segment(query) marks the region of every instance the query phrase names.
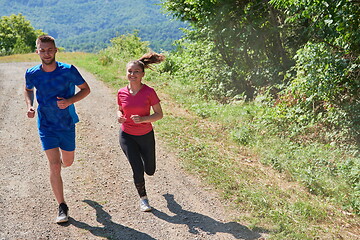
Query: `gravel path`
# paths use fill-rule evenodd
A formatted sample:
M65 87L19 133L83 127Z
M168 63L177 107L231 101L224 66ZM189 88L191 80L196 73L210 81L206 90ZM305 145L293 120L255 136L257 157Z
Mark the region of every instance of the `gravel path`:
M70 222L60 225L54 223L57 205L50 188L47 159L41 149L35 119L28 119L25 114L26 110L23 94L24 74L26 69L37 63L0 63L0 107L1 111L0 120L0 206L1 210L0 239L72 239L139 239L143 240L152 239L176 240L183 239L260 239L262 234L251 231L247 227L232 221L234 214L223 205L209 187L203 187L200 181L182 170L174 154L166 150L165 145L157 138L157 171L153 177L146 177L148 194L150 202L154 209L150 214L138 211L138 198L132 180L130 167L119 147L118 140L118 125L116 121L116 93L101 82L96 80L94 76L80 69L80 71L91 87L92 94L75 105L81 121L77 125L77 148L75 164L63 170L65 197L70 208Z

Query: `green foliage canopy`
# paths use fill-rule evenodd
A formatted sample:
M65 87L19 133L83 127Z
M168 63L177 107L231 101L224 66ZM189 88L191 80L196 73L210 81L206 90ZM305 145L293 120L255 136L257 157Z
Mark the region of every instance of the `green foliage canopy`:
M1 17L0 22L0 55L6 55L22 53L27 53L35 51L35 42L38 35L42 34L41 30L35 30L31 25L29 20L28 22L22 14L6 16Z
M356 139L360 144L360 102L359 98L360 86L359 54L360 50L360 34L359 27L360 5L358 1L346 0L331 1L301 0L275 0L267 1L253 0L239 1L217 0L166 0L162 6L176 17L191 24L192 30L187 32L186 39L181 42L173 66L176 74L189 73L189 79L196 78L198 88L204 97L211 95L218 100L229 99L244 94L249 98L269 92L269 106L277 106L272 110L277 113L273 115L281 125L292 133L307 134L310 128L317 132L314 136L327 141ZM318 133L322 126L326 131ZM198 46L195 51L190 45ZM202 71L195 71L198 66Z
M359 20L359 4L355 1L346 0L334 1L277 0L267 1L255 0L239 1L217 0L168 0L163 3L163 7L174 16L191 24L194 30L186 36L192 41L214 41L213 56L221 55L218 61L223 61L231 70L232 74L231 79L237 89L251 95L251 90L258 90L262 87L287 82L290 78L284 78L285 73L295 64L297 51L310 42L319 43L326 43L332 51L341 51L344 57L354 61L358 56L360 43Z
M249 1L205 0L206 1L195 0L191 1L185 0L168 0L162 6L176 17L184 21L188 21L193 27L195 34L188 35L192 40L199 41L209 40L214 42L214 47L213 52L222 56L217 60L221 61L229 67L232 73L230 77L234 86L240 92L245 92L249 97L253 96L255 90L259 87L281 82L283 80L281 74L294 64L291 58L296 51L294 48L294 39L288 38L284 31L280 26L284 21L284 14L276 9L266 1L257 0ZM297 38L297 42L301 41Z
M354 57L360 53L360 34L359 30L360 20L360 5L359 1L347 0L339 0L335 1L331 0L316 1L298 0L271 0L270 2L275 7L286 14L285 24L289 25L289 27L293 24L297 24L300 22L307 22L305 32L309 41L326 43L325 44L335 51L341 51Z

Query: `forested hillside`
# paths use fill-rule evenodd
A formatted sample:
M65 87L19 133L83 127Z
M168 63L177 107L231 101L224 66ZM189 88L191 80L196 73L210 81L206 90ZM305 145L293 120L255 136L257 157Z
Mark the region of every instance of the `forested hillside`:
M139 36L145 41L150 41L151 47L155 50L165 49L166 50L171 49L173 41L181 38L182 32L179 28L185 27L185 24L171 19L161 12L158 0L149 0L145 1L137 0L130 1L122 0L45 0L0 0L0 12L1 16L7 16L21 13L29 21L35 29L40 29L56 38L59 46L63 47L68 51L77 51L94 52L107 46L112 38L122 34L131 33L135 30L139 30Z

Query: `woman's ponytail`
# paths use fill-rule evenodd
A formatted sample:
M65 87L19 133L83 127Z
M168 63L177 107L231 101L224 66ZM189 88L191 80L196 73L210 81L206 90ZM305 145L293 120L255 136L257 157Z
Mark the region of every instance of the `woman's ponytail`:
M144 54L142 57L137 60L129 62L128 65L132 64L136 64L140 66L144 72L145 68L150 68L151 70L151 65L159 63L165 60L165 56L164 55L153 52L151 52Z

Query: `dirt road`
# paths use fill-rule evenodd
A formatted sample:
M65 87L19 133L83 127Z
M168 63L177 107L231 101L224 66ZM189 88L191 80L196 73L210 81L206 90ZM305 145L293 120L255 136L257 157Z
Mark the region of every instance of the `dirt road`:
M75 104L81 121L77 125L77 151L74 165L62 170L65 189L65 197L70 208L71 219L67 224L59 225L54 223L57 206L50 188L47 160L40 146L35 119L28 119L25 115L26 109L23 96L24 73L26 69L37 63L0 63L0 69L0 195L0 239L71 239L139 239L143 240L152 239L260 239L262 234L251 231L247 227L232 221L231 212L225 208L212 191L206 190L194 176L189 175L182 170L175 156L167 151L161 141L157 138L157 171L153 177L146 177L148 193L151 205L155 208L151 213L140 212L138 208L138 198L132 180L130 167L119 147L118 140L118 125L116 121L116 93L97 80L90 74L79 69L93 91L85 100Z

